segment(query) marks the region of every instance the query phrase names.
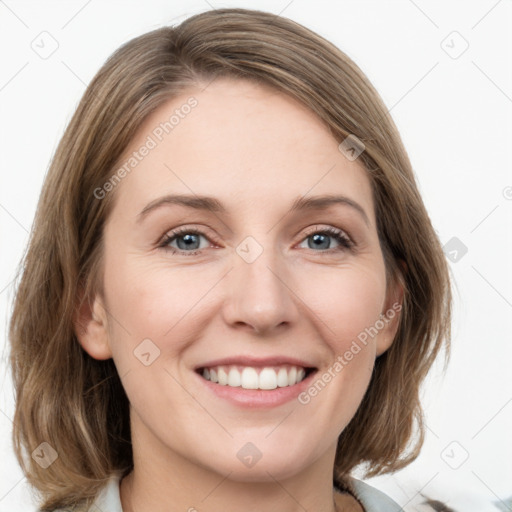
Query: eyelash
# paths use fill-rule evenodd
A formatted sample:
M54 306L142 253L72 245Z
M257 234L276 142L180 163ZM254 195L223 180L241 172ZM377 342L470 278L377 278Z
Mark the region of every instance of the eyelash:
M331 254L335 252L348 250L353 252L356 244L341 230L330 227L310 231L300 242L316 234L324 234L329 236L336 240L341 245L338 247L315 252L319 252L325 254ZM158 247L159 248L174 254L189 256L200 254L205 249L200 249L193 251L183 251L169 246L169 244L181 235L186 234L200 235L209 240L209 237L202 231L192 228L183 227L181 228L177 228L169 233L166 234ZM213 242L217 242L214 238Z

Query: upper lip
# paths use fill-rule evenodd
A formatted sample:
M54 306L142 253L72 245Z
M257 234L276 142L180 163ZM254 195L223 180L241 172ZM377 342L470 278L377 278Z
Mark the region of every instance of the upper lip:
M315 368L314 365L307 361L296 358L281 355L266 357L242 356L234 356L208 361L196 366L195 371L204 368L210 368L218 366L236 365L254 367L264 367L285 365L289 365L307 368Z

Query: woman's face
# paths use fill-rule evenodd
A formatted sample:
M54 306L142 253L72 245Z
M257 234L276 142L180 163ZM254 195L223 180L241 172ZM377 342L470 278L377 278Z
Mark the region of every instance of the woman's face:
M135 449L156 461L180 459L240 481L286 478L326 457L332 465L337 438L356 412L368 385L376 357L390 346L398 321L378 321L400 297L387 290L383 257L379 244L370 183L362 164L347 158L338 148L339 143L312 112L284 94L246 81L217 79L204 90L193 89L160 107L147 119L116 170L127 163L122 181L102 190L115 189L116 202L104 230L104 297L97 297L93 311L97 327L80 337L84 349L101 360L112 356L131 404L132 437Z

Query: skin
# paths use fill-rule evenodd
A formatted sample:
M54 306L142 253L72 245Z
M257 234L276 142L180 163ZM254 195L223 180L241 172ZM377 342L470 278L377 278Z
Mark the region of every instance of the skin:
M398 325L398 315L364 346L324 389L305 406L295 399L274 408L241 408L211 394L193 371L199 363L233 355L269 356L286 355L311 361L322 375L361 333L402 298L402 289L386 283L384 260L378 240L369 176L358 160L350 161L338 150L339 143L314 113L283 93L250 82L224 78L213 81L207 88L193 88L157 109L143 125L126 152L128 156L142 145L150 133L193 95L199 103L116 187L116 202L104 230L104 296L96 295L91 309L81 309L80 320L85 329L76 331L83 348L95 359L113 358L130 402L134 471L121 482L121 498L124 511L150 512L197 509L211 512L249 510L334 511L332 476L337 438L355 413L368 386L375 359L390 347ZM224 204L228 213L214 213L173 205L156 208L138 224L137 215L152 201L169 193L213 196ZM199 255L175 254L158 247L166 233L180 226L202 229ZM325 210L289 212L296 197L339 193L357 202L367 214L368 224L353 207L336 204ZM313 243L311 234L328 227L338 228L357 244L353 251L345 248L329 235L319 249ZM133 354L138 345L148 337L160 349L160 355L147 367ZM249 235L264 249L250 264L235 249ZM236 452L249 441L263 454L251 469L240 462ZM363 510L354 499L346 495L340 502L343 510ZM169 244L177 250L196 252L175 240Z

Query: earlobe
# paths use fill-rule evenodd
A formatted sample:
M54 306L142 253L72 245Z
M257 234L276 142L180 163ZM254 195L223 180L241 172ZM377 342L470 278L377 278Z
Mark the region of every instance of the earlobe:
M389 349L393 343L400 324L400 319L401 303L395 302L395 308L392 307L384 312L381 316L380 320L382 328L378 334L376 348L376 355L377 357L381 355Z
M92 357L99 360L105 360L111 358L112 354L108 340L108 328L106 311L101 298L98 293L90 303L86 297L83 301L83 292L80 292L80 299L78 300L76 313L73 322L74 332L82 348Z
M380 318L380 324L379 334L377 338L376 353L377 358L389 349L392 345L399 328L401 319L401 312L403 307L404 289L401 279L396 278L388 295L385 306ZM405 262L400 259L400 263L403 269L404 275L407 271L407 266Z

